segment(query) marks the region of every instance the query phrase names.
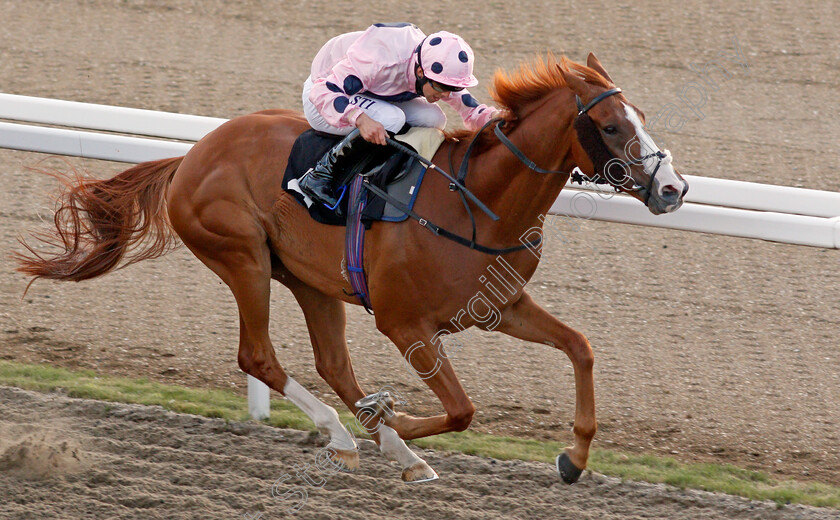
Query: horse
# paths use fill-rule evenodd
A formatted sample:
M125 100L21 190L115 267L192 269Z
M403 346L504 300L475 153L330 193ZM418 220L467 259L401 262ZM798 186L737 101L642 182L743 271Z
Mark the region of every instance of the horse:
M18 270L33 278L79 281L101 276L117 268L164 254L181 242L230 288L240 313L239 367L298 405L329 438L330 457L348 471L359 467L355 440L340 423L336 410L313 396L283 370L269 337L269 296L273 279L290 289L305 316L318 373L353 413L380 420L369 432L385 457L400 464L404 482L435 480L438 474L403 441L467 429L476 411L441 346L445 336L474 326L562 350L572 362L575 385L574 444L557 455L556 465L563 482L573 484L586 466L596 428L592 348L585 335L561 322L534 301L524 287L538 266L540 247L510 248L503 254L487 254L487 250L518 244L524 233L541 232L544 217L576 167L589 179L598 178L644 203L653 214L676 211L689 187L672 163L670 152L661 152L644 128L644 114L629 102L593 53L584 65L549 53L522 63L517 71L496 70L491 93L504 114L495 130L449 132L432 160L436 164L457 164L467 157L464 184L499 217L471 211L442 176L427 175L413 209L425 218L397 223L375 222L367 233L364 265L376 328L387 336L439 399L445 413L423 418L400 412L376 414L365 405L366 394L355 377L345 337L345 304L360 304L351 291L344 262L344 228L317 223L280 183L293 143L310 126L299 111L271 109L231 119L198 141L185 156L141 163L105 181L66 176L55 214L55 228L34 236L64 251L46 251L21 240L26 251L17 253ZM484 244L485 251L448 240L424 226L425 220L466 235L473 230L473 244ZM518 282L492 292L485 276L500 261ZM494 309L498 319L485 319Z

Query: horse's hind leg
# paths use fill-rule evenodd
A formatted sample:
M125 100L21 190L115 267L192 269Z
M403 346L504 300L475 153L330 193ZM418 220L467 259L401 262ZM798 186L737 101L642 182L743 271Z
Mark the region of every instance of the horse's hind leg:
M288 287L292 292L303 311L308 328L315 358L317 371L355 415L359 413L355 403L365 395L358 383L353 370L345 335L346 318L344 304L340 301L326 295L302 283L275 261L273 277ZM379 423L378 428L374 426L367 428L379 445L381 453L390 460L399 463L402 469L402 479L407 482L420 482L438 479L437 473L411 450L392 428ZM360 426L371 426L364 416L365 412L361 412L360 417Z
M355 441L341 425L336 411L319 400L285 373L278 361L269 337L269 321L271 260L264 230L241 209L240 207L217 208L216 214L225 214L225 221L208 219L204 222L197 218L188 218L176 211L172 215L173 227L190 250L229 286L238 306L240 318L240 340L238 358L240 368L282 394L304 411L320 430L329 434L333 457L344 463L347 469L355 469L358 464Z
M573 430L575 437L575 445L556 458L557 469L566 483L571 484L577 481L588 460L590 443L596 431L593 367L594 359L590 344L582 334L565 325L535 303L526 292L518 301L503 311L501 322L495 330L528 341L545 344L559 349L566 353L573 365L575 378L576 402L576 409Z

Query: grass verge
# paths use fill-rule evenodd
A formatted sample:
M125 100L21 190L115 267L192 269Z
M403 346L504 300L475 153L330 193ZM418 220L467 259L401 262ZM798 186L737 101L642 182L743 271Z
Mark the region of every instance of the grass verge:
M682 488L691 488L742 496L750 499L774 501L779 504L794 503L840 509L840 488L825 484L774 480L766 474L729 465L711 464L685 464L668 457L628 454L612 450L596 449L591 454L589 468L596 472L629 480L664 483ZM249 420L246 399L229 391L200 389L161 384L144 379L121 378L99 375L89 371L72 371L46 365L33 365L0 361L0 384L45 392L61 391L72 397L161 406L172 411L226 419L232 421ZM466 431L412 441L417 446L505 460L514 459L552 463L563 447L560 443L498 436ZM265 422L273 426L314 431L314 426L304 414L288 401L274 398L271 403L272 417ZM342 422L353 422L352 415L342 413Z

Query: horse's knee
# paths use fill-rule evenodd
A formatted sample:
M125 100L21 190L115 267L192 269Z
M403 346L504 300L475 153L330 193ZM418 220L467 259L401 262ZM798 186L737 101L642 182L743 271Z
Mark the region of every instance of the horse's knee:
M246 332L244 324L242 324L240 333L238 353L237 359L240 369L247 374L256 376L257 364L257 358L260 357L254 341L250 337Z
M316 361L316 370L320 377L332 387L334 382L337 380L337 375L335 371L332 366L325 363L321 361Z
M272 366L270 362L256 360L252 357L240 357L238 359L240 369L247 374L252 376L260 380L264 380L264 378L272 368Z
M468 403L467 406L461 408L453 413L449 414L449 421L454 431L463 431L468 428L476 411L475 407L472 403Z
M575 331L567 343L566 352L576 366L586 371L592 371L594 364L594 354L588 339L581 333Z

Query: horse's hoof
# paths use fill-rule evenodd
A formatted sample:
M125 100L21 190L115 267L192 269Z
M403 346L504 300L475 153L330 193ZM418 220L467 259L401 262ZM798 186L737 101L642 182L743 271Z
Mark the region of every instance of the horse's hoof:
M570 485L576 483L584 470L579 468L572 463L570 458L567 453L564 452L556 457L556 467L560 476L565 483Z
M334 448L329 448L330 458L334 465L344 472L354 472L359 469L360 464L358 451L354 450L342 450Z
M422 460L403 470L401 476L403 481L409 484L433 481L439 478L438 474L424 461Z

